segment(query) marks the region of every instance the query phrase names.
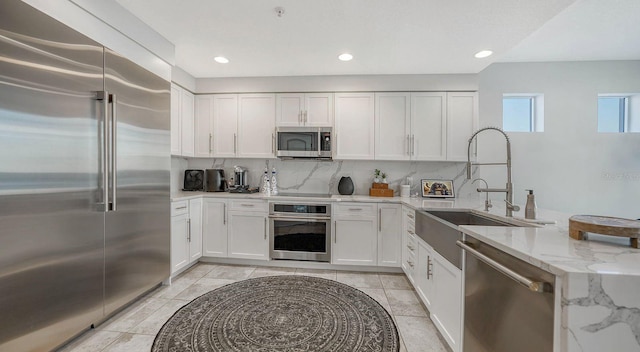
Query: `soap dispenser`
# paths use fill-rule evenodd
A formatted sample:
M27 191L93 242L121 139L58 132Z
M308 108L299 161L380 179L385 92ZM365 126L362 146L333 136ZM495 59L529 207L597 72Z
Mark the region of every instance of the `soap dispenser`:
M525 219L536 219L536 215L537 207L534 194L533 195L533 190L525 190L529 192L527 196L527 200L525 210Z

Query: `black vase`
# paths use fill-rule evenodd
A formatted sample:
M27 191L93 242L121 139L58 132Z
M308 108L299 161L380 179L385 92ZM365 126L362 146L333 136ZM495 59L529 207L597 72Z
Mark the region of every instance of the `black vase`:
M338 191L340 195L352 195L354 191L354 186L353 182L350 177L346 176L348 177L341 177L341 178L338 185Z

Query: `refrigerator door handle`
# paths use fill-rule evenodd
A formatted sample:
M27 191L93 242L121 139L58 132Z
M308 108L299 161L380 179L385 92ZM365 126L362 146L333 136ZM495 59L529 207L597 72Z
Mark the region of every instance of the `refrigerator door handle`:
M115 212L117 205L117 107L117 98L115 94L109 94L109 101L112 106L111 123L111 143L110 147L111 169L111 175L110 182L111 194L110 209Z
M103 111L102 112L102 140L100 153L101 165L101 185L102 189L100 190L101 198L97 203L99 211L109 212L109 153L108 149L109 131L109 123L108 119L109 113L109 95L108 91L98 91L96 99L102 102Z

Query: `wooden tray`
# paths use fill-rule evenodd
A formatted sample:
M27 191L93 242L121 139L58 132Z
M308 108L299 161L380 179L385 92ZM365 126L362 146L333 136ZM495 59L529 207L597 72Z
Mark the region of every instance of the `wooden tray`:
M574 215L569 220L569 234L572 239L581 240L587 239L585 235L588 232L613 236L624 237L630 238L630 246L636 248L640 248L638 239L640 238L640 221L621 218L589 215Z
M372 187L370 188L377 189L388 189L388 183L372 183Z
M385 197L393 197L394 195L394 190L392 189L382 189L370 188L369 194L370 196Z

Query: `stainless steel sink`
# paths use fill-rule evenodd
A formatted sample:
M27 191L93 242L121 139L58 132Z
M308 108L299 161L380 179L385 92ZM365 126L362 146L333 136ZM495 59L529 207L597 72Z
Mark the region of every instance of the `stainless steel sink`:
M416 214L416 234L433 248L437 252L457 267L461 268L462 250L456 245L456 241L462 239L462 233L458 228L459 225L498 226L518 227L527 225L519 225L494 219L469 211L434 210L432 211L418 211Z
M468 225L491 226L519 226L517 225L483 216L477 214L469 211L426 211L425 212L454 225Z

